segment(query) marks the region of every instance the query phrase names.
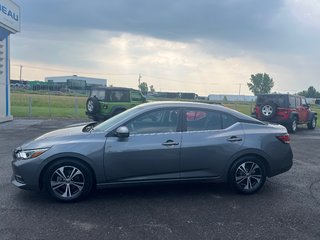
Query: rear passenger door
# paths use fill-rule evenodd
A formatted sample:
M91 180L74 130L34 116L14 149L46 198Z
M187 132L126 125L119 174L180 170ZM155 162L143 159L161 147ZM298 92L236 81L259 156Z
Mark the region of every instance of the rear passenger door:
M217 111L209 110L197 109L191 108L193 109L185 109L183 116L184 116L181 149L180 178L220 177L223 173L228 159L229 159L240 149L243 142L244 136L243 131L240 124L237 124L237 119L231 115Z

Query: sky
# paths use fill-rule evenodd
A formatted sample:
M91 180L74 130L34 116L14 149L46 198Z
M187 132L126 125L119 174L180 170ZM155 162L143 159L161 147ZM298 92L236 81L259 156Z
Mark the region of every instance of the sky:
M195 92L200 95L217 94L252 94L247 87L251 74L267 73L273 78L275 85L271 91L296 93L313 86L320 91L319 71L320 67L320 0L271 0L267 1L249 0L87 0L54 0L50 1L36 0L13 0L21 7L21 32L11 36L11 79L19 79L22 65L21 78L27 80L44 80L45 77L73 75L106 78L108 85L137 88L139 73L142 77L141 80L154 87L157 91Z

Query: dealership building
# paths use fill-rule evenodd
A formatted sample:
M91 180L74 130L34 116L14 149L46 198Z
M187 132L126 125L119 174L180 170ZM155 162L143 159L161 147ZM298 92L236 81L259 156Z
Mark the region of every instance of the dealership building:
M20 7L10 0L0 0L0 122L8 121L14 119L11 115L10 108L10 34L16 33L20 31Z
M107 79L97 78L85 77L74 75L70 76L61 76L47 77L45 78L45 82L56 84L63 84L74 85L75 87L80 86L78 87L89 86L107 86Z

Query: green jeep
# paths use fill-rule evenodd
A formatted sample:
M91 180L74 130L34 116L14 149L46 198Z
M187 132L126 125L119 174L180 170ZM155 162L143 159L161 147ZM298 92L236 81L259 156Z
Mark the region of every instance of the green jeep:
M142 95L140 91L133 89L129 88L111 87L105 87L103 88L95 88L91 90L89 98L87 99L86 106L87 111L86 112L89 118L93 119L95 121L101 121L105 120L126 110L147 101L146 98Z

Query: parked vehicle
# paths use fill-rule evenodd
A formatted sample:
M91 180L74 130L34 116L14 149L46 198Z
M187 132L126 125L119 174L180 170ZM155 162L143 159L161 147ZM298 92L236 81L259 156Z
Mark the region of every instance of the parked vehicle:
M292 151L289 143L290 139L286 129L282 125L267 124L246 115L222 106L199 103L177 102L155 102L140 105L119 114L95 126L91 124L66 128L48 133L15 149L12 165L13 170L12 183L19 188L31 190L45 190L55 199L67 202L78 200L88 195L93 188L102 188L116 186L150 183L165 183L194 181L229 182L230 186L237 191L244 194L251 194L257 192L264 184L267 177L271 177L289 170L292 165Z
M317 124L317 113L312 111L309 104L307 104L306 98L302 96L297 95L283 94L262 94L257 97L256 104L252 116L260 120L265 121L281 124L287 128L288 132L292 133L296 132L297 125L302 124L307 124L308 129L315 129Z
M122 112L126 110L142 103L146 102L146 98L142 95L140 91L131 88L99 87L100 88L95 88L91 90L89 98L87 99L86 106L87 111L86 112L89 118L93 119L95 121L101 121L105 120Z

